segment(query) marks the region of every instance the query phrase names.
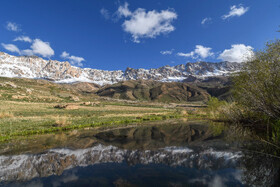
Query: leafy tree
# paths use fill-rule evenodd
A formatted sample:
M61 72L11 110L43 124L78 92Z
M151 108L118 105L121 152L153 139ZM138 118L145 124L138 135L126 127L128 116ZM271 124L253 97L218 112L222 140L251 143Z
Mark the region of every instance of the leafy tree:
M270 119L280 119L280 40L276 40L267 44L266 47L263 51L256 52L253 58L248 60L244 65L242 71L237 74L234 78L234 89L235 97L236 101L244 107L246 111L255 112L263 116L266 116Z

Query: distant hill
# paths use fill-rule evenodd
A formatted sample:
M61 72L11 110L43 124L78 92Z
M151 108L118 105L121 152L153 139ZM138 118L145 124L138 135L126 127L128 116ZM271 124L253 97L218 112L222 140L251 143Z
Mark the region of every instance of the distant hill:
M231 90L232 82L231 77L227 76L217 76L209 77L206 79L200 79L196 77L190 76L189 78L184 80L183 82L185 82L189 84L194 85L206 91L212 96L216 97L222 100L232 101L232 95Z
M102 96L109 97L117 99L140 100L144 100L162 102L176 102L199 101L206 101L210 95L206 91L195 86L185 83L173 82L171 83L154 81L140 80L131 80L129 81L123 81L112 85L108 85L99 89L96 93L97 95Z
M73 66L68 62L62 62L54 60L46 60L42 58L34 56L15 56L0 52L0 77L21 78L27 78L15 82L23 83L23 87L26 81L29 84L37 83L31 79L38 80L41 84L43 81L50 90L46 92L54 93L54 90L61 90L66 89L65 91L71 90L74 94L90 94L96 96L102 96L119 99L156 101L163 102L206 101L209 95L217 97L224 100L231 100L231 94L230 90L231 82L228 75L240 71L243 63L229 62L220 62L216 63L206 62L200 62L188 63L175 66L165 66L154 69L138 69L128 68L124 71L120 70L110 71L87 68L82 68ZM70 94L51 94L52 97L65 98L64 95L72 95ZM18 97L13 92L10 96ZM37 92L35 87L33 94ZM32 99L32 94L28 96ZM44 87L40 90L46 90Z
M103 97L115 99L122 99L136 101L172 102L182 102L205 101L209 98L210 95L221 99L231 101L231 94L230 90L231 86L231 82L229 78L223 77L217 77L206 80L197 80L193 82L164 82L148 80L135 80L123 81L115 84L102 86L92 83L80 82L69 84L59 84L49 81L40 79L10 78L0 77L0 100L20 100L44 102L46 101L53 102L75 101L76 100L86 101Z

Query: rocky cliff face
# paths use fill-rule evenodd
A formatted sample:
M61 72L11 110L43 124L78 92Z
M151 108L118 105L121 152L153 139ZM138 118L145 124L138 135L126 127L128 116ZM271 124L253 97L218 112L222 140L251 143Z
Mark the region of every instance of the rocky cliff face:
M68 62L62 62L54 60L47 60L34 56L13 56L3 52L0 52L0 76L7 77L17 77L34 78L47 79L59 82L60 83L85 82L90 82L100 84L100 85L116 83L120 81L145 79L143 80L154 80L166 82L178 81L182 81L186 79L190 76L193 76L203 78L211 76L220 76L227 75L233 72L239 71L242 65L241 63L222 62L218 63L202 62L190 63L174 66L165 66L155 69L138 69L128 68L124 71L119 70L115 71L109 71L86 68L81 68L73 66Z

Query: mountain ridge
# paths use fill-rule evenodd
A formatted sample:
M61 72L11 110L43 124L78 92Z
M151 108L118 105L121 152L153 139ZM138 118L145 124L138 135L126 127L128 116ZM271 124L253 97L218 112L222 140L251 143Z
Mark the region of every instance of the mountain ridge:
M233 62L219 62L215 63L211 62L198 62L182 64L174 66L170 66L168 65L157 68L146 69L142 68L136 69L128 67L125 71L119 70L115 70L111 71L88 68L82 68L73 66L67 61L48 60L35 56L17 56L9 55L8 53L0 52L0 76L5 77L17 77L37 79L45 79L61 83L86 82L95 83L101 85L112 84L128 80L152 80L164 82L180 82L188 78L189 76L196 77L203 79L214 76L226 76L241 69L242 65L241 63Z

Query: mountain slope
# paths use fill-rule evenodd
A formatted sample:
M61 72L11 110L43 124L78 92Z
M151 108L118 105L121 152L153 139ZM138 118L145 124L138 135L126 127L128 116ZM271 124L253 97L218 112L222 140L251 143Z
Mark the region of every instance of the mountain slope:
M197 77L205 79L206 77L217 76L223 76L240 70L242 64L233 62L221 62L217 63L203 62L188 63L175 66L165 66L155 69L138 69L128 68L124 71L119 70L115 71L109 71L86 68L82 68L73 66L68 62L62 62L54 60L47 60L34 56L13 56L3 52L0 52L0 76L5 77L20 77L36 79L46 79L58 82L59 83L88 82L95 83L100 85L111 84L127 80L153 80L167 82L182 81L191 76Z
M209 95L207 92L195 86L190 85L185 83L174 82L170 83L153 81L141 80L132 80L126 81L121 82L111 85L106 86L98 90L97 93L99 96L103 96L118 99L139 100L143 100L163 102L176 102L199 101L204 101L208 99Z
M206 91L212 96L219 98L221 100L233 101L232 100L232 95L231 90L233 82L232 81L231 77L225 76L218 76L208 77L207 79L203 79L191 76L189 76L187 80L186 78L183 82L185 82L189 84L194 85Z

